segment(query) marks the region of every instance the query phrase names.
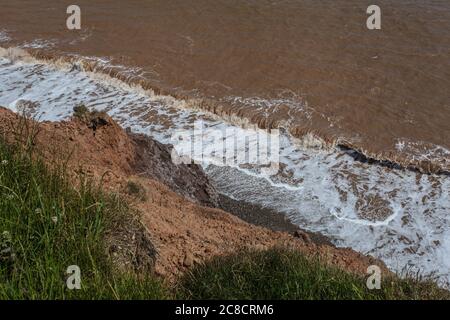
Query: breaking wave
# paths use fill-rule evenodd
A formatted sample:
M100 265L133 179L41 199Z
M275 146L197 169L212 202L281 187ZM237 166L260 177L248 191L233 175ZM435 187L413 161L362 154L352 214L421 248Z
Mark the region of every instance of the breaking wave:
M309 128L306 124L315 112L304 99L291 93L279 98L266 99L255 97L246 98L234 96L216 100L208 98L199 98L156 87L149 80L152 76L151 72L145 71L141 68L112 64L110 58L85 57L69 54L63 56L50 54L40 48L55 46L51 40L39 40L23 44L20 48L16 47L5 49L0 47L0 56L13 61L23 61L48 64L63 70L75 70L89 73L97 78L109 82L118 80L121 86L125 84L137 90L141 90L152 95L169 96L181 101L190 108L208 113L212 117L246 128L277 129L284 129L291 135L310 147L332 149L337 147L347 150L352 150L355 160L365 161L374 164L379 164L393 168L405 168L423 173L428 173L450 175L450 151L443 147L423 142L412 142L398 141L396 145L396 152L384 153L374 153L359 144L342 137L330 137ZM296 111L296 118L300 112L305 120L305 126L293 125L290 113ZM287 111L283 120L273 116L281 108Z

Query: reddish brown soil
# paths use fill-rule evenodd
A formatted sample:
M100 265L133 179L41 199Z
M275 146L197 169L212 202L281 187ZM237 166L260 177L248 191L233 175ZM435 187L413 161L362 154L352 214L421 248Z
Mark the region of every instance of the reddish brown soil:
M307 235L299 231L296 236L283 232L277 232L258 226L252 225L225 211L211 207L217 199L208 202L208 196L212 198L216 197L200 168L189 166L174 168L167 156L167 147L151 141L143 142L143 137L127 133L107 116L107 124L96 129L95 134L87 125L76 119L66 122L47 122L35 124L38 129L36 146L44 155L45 159L69 159L69 168L73 174L81 172L97 180L103 179L104 185L112 191L121 193L129 199L142 215L142 220L158 253L155 266L155 271L170 281L193 265L209 259L216 255L224 255L246 247L262 249L274 246L287 246L310 255L318 255L330 263L336 265L352 272L365 273L368 265L377 264L386 269L382 262L349 249L336 248L326 243L316 243ZM18 135L18 123L23 122L19 116L0 107L0 132L10 141ZM137 199L126 193L129 180L145 188L145 199ZM143 157L143 148L147 154ZM150 160L151 166L145 163ZM166 176L172 174L176 177Z

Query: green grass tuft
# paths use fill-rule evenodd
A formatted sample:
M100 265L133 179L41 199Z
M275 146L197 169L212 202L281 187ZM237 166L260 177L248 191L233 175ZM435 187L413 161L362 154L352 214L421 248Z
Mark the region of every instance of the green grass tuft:
M150 276L140 276L132 271L119 271L112 262L107 252L107 235L114 233L114 229L130 222L131 216L129 207L118 197L104 193L100 189L80 177L79 187L74 188L66 175L66 171L63 167L53 166L51 170L37 157L21 148L0 142L0 299L130 299L135 298L158 299L168 297L168 292L160 281ZM66 285L66 269L73 264L81 268L81 290L69 290Z
M449 292L438 288L434 283L425 281L416 281L412 279L399 280L398 278L391 278L383 280L380 290L369 290L366 286L366 279L327 265L317 259L308 258L300 253L284 249L273 249L266 251L244 251L228 256L215 258L206 264L195 267L182 279L179 292L180 297L200 299L266 299L270 300L293 299L371 299L449 299Z
M88 108L83 104L78 104L80 105L76 105L73 109L73 116L80 119L80 120L84 120L86 116L90 113Z

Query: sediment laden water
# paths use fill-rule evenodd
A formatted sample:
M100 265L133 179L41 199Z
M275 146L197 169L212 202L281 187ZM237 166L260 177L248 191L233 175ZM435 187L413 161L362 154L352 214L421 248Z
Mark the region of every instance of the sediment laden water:
M358 0L287 0L283 1L261 0L199 0L195 1L173 0L130 0L125 3L119 0L77 1L82 11L82 30L68 31L65 24L67 4L58 0L36 1L32 0L12 1L0 0L0 45L17 46L31 50L42 58L73 60L83 57L103 57L83 62L84 68L103 72L161 94L169 94L180 99L198 98L197 107L221 116L248 121L262 128L284 127L292 136L300 138L310 133L332 145L339 144L357 151L370 158L413 167L424 172L449 172L450 165L450 3L446 0L381 0L376 3L382 8L382 30L373 31L366 28L366 10L370 2Z
M204 163L205 169L220 191L236 199L260 204L282 211L295 223L306 229L320 232L328 236L339 246L348 246L383 259L394 271L419 270L426 274L434 273L444 283L450 280L450 178L444 174L423 174L416 171L394 168L369 161L355 161L354 150L346 150L328 143L311 134L295 137L285 131L281 136L280 171L276 176L268 176L257 166L218 167ZM82 64L73 64L62 61L50 63L39 61L22 51L13 49L0 51L0 104L15 111L27 112L41 120L59 121L71 116L73 107L81 103L93 108L106 111L124 127L150 135L164 143L172 143L171 134L181 129L189 129L196 120L202 119L206 127L223 130L234 125L238 137L256 135L258 129L249 122L237 117L219 118L217 114L205 112L202 108L201 101L179 99L134 86L89 68L85 69ZM265 104L264 100L253 98L251 103Z

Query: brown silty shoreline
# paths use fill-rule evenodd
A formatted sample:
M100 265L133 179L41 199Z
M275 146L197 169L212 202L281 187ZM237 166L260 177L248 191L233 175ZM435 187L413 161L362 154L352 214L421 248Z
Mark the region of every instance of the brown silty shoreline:
M285 232L291 234L295 237L300 238L304 241L314 243L319 245L324 244L333 246L333 245L329 238L318 233L311 232L304 230L290 221L285 214L281 213L269 208L239 200L235 200L222 194L220 196L220 208L227 212L228 212L251 224L263 227L278 232Z
M368 265L377 264L388 272L384 264L373 257L363 255L348 248L335 248L325 238L296 229L286 221L283 223L280 216L276 217L276 213L263 213L264 209L241 202L219 199L213 187L209 183L201 168L195 165L175 165L166 158L170 153L170 147L160 144L148 137L125 132L108 116L104 115L104 124L96 129L94 136L92 128L76 119L62 122L46 122L37 124L39 129L36 142L36 147L48 162L61 157L68 161L69 170L75 177L81 174L101 182L107 190L121 194L139 211L141 221L156 252L156 259L154 269L156 273L171 281L194 265L210 259L215 256L228 254L244 248L263 249L280 246L287 247L304 253L309 256L319 257L326 262L351 272L365 274ZM15 137L19 116L6 109L0 109L0 133L10 141ZM127 192L130 182L141 187L146 197L136 197ZM221 200L222 207L229 208L235 215L214 207ZM246 215L246 220L259 225L251 224L240 219ZM143 159L149 166L142 166ZM67 154L72 155L67 159Z
M269 2L236 1L220 0L213 3L203 0L190 4L180 1L132 1L125 6L119 1L79 1L83 14L83 29L78 32L67 32L64 23L65 6L54 0L42 7L34 1L4 3L0 16L1 26L11 34L11 40L4 45L11 46L29 44L38 39L54 44L33 53L40 58L78 61L82 57L104 57L110 61L107 66L92 60L84 63L84 69L104 72L127 82L153 89L157 93L169 94L181 99L190 99L194 105L230 120L254 124L262 128L285 127L294 136L300 138L310 132L328 145L338 145L355 150L365 158L419 170L426 173L446 173L450 171L449 145L450 127L450 93L447 89L450 81L450 5L444 1L413 3L406 1L379 1L383 13L382 31L369 31L365 26L367 3L359 1L288 1L275 5ZM139 68L136 73L111 65Z

